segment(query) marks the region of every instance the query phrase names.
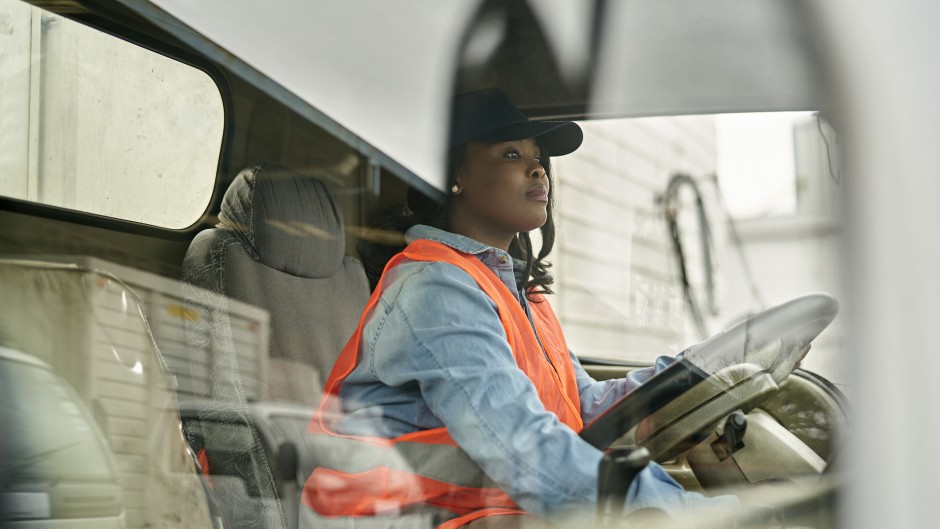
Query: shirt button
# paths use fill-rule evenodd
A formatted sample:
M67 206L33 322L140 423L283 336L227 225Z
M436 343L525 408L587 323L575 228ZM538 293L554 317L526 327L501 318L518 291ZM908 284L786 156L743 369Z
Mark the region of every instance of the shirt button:
M508 258L505 256L500 256L498 260L500 264L505 264L508 262Z

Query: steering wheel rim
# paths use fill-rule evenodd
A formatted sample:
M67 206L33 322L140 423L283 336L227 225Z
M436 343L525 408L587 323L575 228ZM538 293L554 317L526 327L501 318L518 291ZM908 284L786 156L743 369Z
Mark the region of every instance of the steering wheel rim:
M838 311L838 302L828 294L816 293L800 297L764 311L688 349L672 364L616 403L581 431L582 439L603 450L640 423L644 423L636 439L649 449L654 459L661 460L673 456L710 426L735 409L749 410L777 390L777 381L784 381L799 359L793 356L803 350L834 318Z

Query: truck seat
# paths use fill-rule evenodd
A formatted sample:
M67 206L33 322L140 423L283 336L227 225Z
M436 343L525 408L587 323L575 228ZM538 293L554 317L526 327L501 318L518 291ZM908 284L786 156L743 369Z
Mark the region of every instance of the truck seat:
M272 163L265 163L243 170L235 179L224 196L217 227L200 232L191 243L183 262L183 280L230 298L263 308L270 313L269 360L260 399L296 402L313 406L319 401L321 382L329 373L342 348L354 330L370 293L363 267L357 259L345 255L346 242L342 214L331 193L321 181Z

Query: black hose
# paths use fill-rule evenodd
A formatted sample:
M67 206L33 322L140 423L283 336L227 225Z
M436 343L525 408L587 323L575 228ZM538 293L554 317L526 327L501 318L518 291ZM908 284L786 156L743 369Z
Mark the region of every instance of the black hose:
M679 191L684 185L690 188L694 192L699 224L706 292L710 309L714 312L716 305L715 295L714 266L712 252L712 236L702 196L697 184L692 177L686 174L678 173L672 176L668 182L664 197L664 210L677 259L679 264L680 274L685 299L690 309L692 317L701 339L709 336L700 306L689 280L687 264L678 224L678 197Z

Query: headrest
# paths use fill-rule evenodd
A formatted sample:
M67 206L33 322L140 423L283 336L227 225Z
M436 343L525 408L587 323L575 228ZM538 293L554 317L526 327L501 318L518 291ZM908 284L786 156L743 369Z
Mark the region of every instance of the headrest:
M300 174L277 164L265 163L243 170L234 180L224 196L217 228L234 232L251 256L267 266L297 276L311 278L324 278L335 274L342 265L345 249L344 227L341 212L326 186L318 179Z

